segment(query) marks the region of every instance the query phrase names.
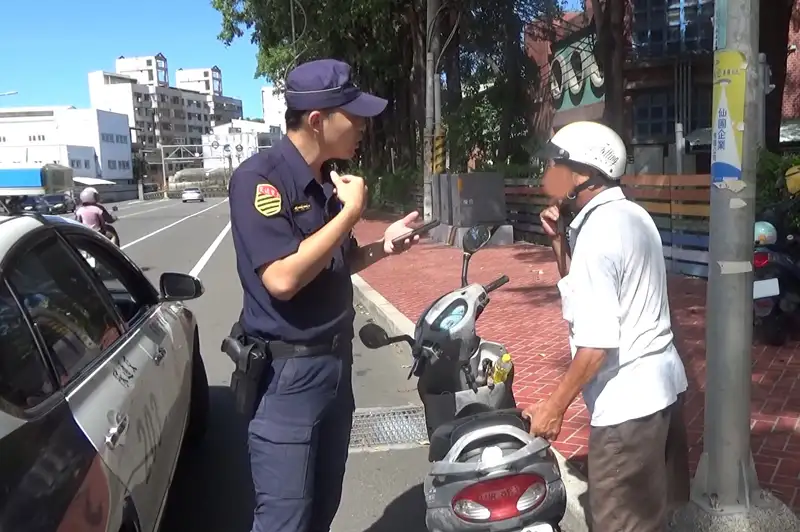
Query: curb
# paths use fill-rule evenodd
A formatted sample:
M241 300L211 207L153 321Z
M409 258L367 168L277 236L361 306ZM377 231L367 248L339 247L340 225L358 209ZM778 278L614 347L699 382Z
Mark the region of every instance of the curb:
M406 334L414 336L415 324L362 278L356 274L351 277L354 290L354 302L363 306L378 324L385 329L390 336L394 336ZM584 502L588 502L588 484L583 475L567 462L565 458L555 448L551 447L558 461L567 495L567 502L565 515L562 521L564 532L589 532Z

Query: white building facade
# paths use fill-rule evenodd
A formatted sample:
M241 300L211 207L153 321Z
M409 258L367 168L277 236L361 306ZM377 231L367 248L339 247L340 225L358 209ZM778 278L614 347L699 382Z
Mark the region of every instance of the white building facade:
M240 163L261 150L270 147L275 144L282 138L283 134L278 126L258 122L243 120L234 120L227 124L216 126L211 134L203 136L203 144L202 148L203 166L206 170L222 169L227 168L231 170L237 168Z
M56 107L34 107L0 108L0 166L7 167L54 163L72 167L75 177L100 177L126 184L133 181L130 132L127 116L97 109L78 109L68 106Z
M265 123L269 125L279 126L282 132L285 133L285 117L286 107L284 95L280 92L275 92L274 86L268 85L261 88L262 112L262 117Z
M115 65L116 72L95 71L88 74L90 100L92 107L126 115L133 129L131 133L136 148L150 154L148 174L158 181L162 180L161 146L191 145L196 146L202 145L202 135L211 133L213 127L242 117L242 101L222 95L222 74L218 67L178 70L175 86L171 85L167 58L160 53L153 56L118 58ZM186 164L167 162L168 174L186 166ZM207 90L205 80L209 81Z

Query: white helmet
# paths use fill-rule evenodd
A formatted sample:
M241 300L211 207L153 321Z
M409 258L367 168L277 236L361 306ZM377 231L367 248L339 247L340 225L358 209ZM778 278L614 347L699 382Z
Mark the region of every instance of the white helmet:
M86 187L81 191L80 195L80 199L81 203L91 203L96 202L99 195L98 191L92 187Z
M585 121L577 121L569 124L557 131L550 141L548 148L548 157L555 160L567 160L586 165L599 171L607 178L613 180L618 180L624 175L627 163L627 153L625 145L619 135L610 128L597 122Z

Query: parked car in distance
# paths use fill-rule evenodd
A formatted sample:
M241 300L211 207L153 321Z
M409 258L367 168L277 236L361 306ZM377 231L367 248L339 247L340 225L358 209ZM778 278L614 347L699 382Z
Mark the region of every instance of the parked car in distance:
M0 355L0 444L4 458L0 463L0 530L19 532L65 531L152 532L158 530L182 445L200 443L205 431L209 406L208 384L200 348L197 318L182 302L203 295L201 281L184 273L162 273L158 291L126 254L99 233L65 217L29 213L0 216L0 333L3 340Z
M22 201L23 210L27 212L36 212L42 214L51 214L51 205L43 199L43 196L32 195L24 197Z
M75 206L70 197L64 194L49 194L42 196L43 201L50 207L48 214L64 214L75 211Z
M191 187L183 190L181 194L181 198L182 202L195 201L204 202L205 200L204 195L201 189L195 187Z

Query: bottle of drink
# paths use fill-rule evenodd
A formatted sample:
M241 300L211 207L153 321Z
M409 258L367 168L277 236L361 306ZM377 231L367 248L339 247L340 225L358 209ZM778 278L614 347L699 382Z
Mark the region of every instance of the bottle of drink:
M513 365L510 353L505 353L495 365L492 376L492 380L494 384L504 382L507 378L513 366Z

